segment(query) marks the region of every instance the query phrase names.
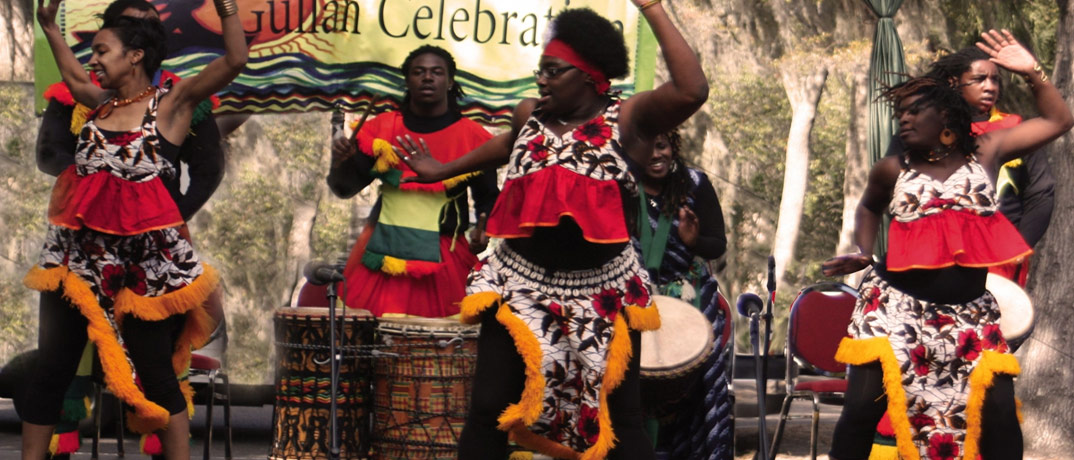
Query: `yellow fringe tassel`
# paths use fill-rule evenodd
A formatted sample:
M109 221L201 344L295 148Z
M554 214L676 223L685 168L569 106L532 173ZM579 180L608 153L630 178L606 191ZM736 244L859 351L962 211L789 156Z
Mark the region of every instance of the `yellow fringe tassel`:
M490 291L480 292L468 295L461 300L460 305L460 321L465 324L473 325L481 322L481 314L486 310L494 305L498 305L502 300L500 294Z
M868 460L899 460L898 449L894 446L874 444L873 443Z
M450 189L458 185L463 182L481 174L481 171L467 173L443 180L442 183L446 189Z
M59 435L54 433L51 437L49 442L48 451L51 455L55 455L58 451L59 447Z
M390 143L382 139L378 138L373 141L372 145L373 155L376 159L373 168L374 171L382 173L398 164L400 160L394 151Z
M70 131L77 136L79 135L92 109L80 103L77 102L72 112Z
M516 348L523 359L525 366L526 379L520 401L507 407L498 418L500 430L508 431L517 423L528 426L534 423L539 417L542 410L543 393L546 382L541 370L541 365L543 354L538 341L525 322L515 316L507 304L502 302L496 314L496 319L505 327L514 340Z
M880 362L883 373L883 382L888 401L887 409L896 438L897 447L900 457L904 460L920 460L919 452L912 440L912 430L909 420L905 393L901 382L902 378L899 364L895 356L887 337L875 337L864 339L843 338L835 357L838 361L852 365L862 365L876 361Z
M406 262L405 260L399 259L391 256L385 255L380 269L383 272L388 274L398 276L407 274Z
M976 366L969 376L970 390L966 408L967 420L966 437L964 443L964 459L973 460L977 458L981 431L982 409L986 391L994 384L994 376L1001 373L1016 376L1020 374L1020 367L1016 359L1013 355L984 350Z
M651 302L648 307L642 307L630 305L625 308L631 329L639 331L647 331L656 330L661 327L661 323L658 308L655 302Z
M533 453L526 451L516 451L509 454L508 460L533 460Z

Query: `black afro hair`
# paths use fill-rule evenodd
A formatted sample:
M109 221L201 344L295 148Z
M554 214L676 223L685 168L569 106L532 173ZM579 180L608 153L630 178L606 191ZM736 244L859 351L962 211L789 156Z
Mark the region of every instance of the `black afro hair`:
M601 70L608 79L615 79L625 77L629 70L628 54L622 33L608 20L589 8L574 8L564 10L557 15L552 24L552 38L563 41L584 59Z

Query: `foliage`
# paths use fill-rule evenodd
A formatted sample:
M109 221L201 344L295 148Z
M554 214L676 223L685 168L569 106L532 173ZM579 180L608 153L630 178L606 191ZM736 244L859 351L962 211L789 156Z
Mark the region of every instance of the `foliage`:
M33 149L36 121L32 112L32 87L28 85L0 84L0 178L0 227L5 237L0 243L0 319L0 332L4 338L0 343L0 365L18 353L33 348L36 342L37 328L37 293L22 286L21 279L25 272L34 263L42 245L46 228L44 215L52 181L50 177L37 171Z

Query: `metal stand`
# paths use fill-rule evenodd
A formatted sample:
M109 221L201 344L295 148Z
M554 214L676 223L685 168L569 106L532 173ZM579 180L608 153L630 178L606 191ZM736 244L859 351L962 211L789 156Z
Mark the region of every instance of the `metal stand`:
M756 374L757 378L758 416L759 441L758 456L759 460L768 460L766 423L767 407L767 366L770 350L772 330L771 325L773 317L772 311L776 292L776 285L774 273L775 269L775 260L773 256L769 256L767 266L768 270L767 285L768 296L764 314L755 313L750 316L752 345L755 352L755 364L758 368ZM763 342L763 346L758 346L757 325L763 318L764 325L763 334L760 338ZM758 352L761 359L756 359Z
M756 390L758 409L758 437L759 447L755 458L762 460L767 460L767 430L766 425L767 405L766 370L767 360L762 351L766 352L768 347L760 343L759 325L762 315L757 311L749 315L751 344L754 356Z
M337 391L339 376L339 364L341 359L336 336L336 320L337 282L328 283L326 297L329 303L330 353L330 363L331 367L330 382L330 460L338 460L340 452L338 427L337 398Z

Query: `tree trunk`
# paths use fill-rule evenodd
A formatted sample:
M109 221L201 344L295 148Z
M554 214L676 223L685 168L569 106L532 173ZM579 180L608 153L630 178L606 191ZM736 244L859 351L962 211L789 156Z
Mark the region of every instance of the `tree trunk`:
M287 305L296 305L301 286L304 282L303 268L311 259L311 243L313 227L317 217L319 200L314 201L296 200L294 210L289 238L288 261L285 266L285 273L290 273L286 290L281 297Z
M844 195L844 203L839 241L835 253L844 254L857 251L853 236L855 224L855 213L866 184L870 161L866 145L868 122L867 111L861 109L867 107L866 100L868 96L867 74L853 74L847 76L852 101L848 115L850 120L847 127L846 160L843 191ZM859 283L862 275L861 272L848 276L844 281L853 287Z
M33 82L33 45L34 41L32 24L33 16L32 0L11 0L0 3L0 81Z
M1070 341L1070 331L1074 331L1074 292L1069 288L1074 282L1074 271L1070 270L1070 254L1074 254L1074 184L1068 179L1074 176L1074 158L1069 154L1074 147L1074 134L1068 133L1046 149L1053 173L1058 178L1055 190L1055 210L1048 232L1040 243L1028 286L1036 311L1035 331L1019 351L1023 373L1018 382L1018 395L1022 399L1024 419L1023 430L1027 452L1048 455L1074 451L1074 398L1070 390L1074 383L1074 341ZM1056 39L1057 53L1053 79L1062 94L1066 95L1068 106L1072 104L1071 96L1074 92L1074 4L1066 0L1059 0L1060 16Z
M827 68L822 65L804 76L788 71L781 72L784 85L792 107L792 118L790 131L788 135L785 171L779 215L773 248L775 259L775 277L777 286L781 286L788 264L793 260L808 182L810 149L809 142L819 102L828 73Z

